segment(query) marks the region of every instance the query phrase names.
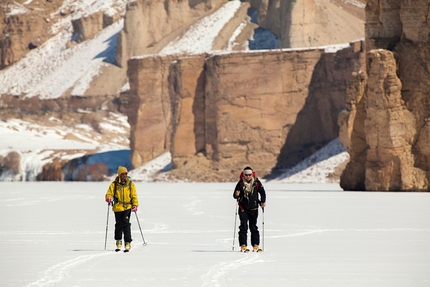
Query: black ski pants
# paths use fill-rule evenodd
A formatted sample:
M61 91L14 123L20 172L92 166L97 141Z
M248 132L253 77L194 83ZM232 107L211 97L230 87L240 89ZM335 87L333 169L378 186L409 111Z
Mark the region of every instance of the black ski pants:
M254 209L256 210L239 210L239 216L240 220L239 233L238 232L239 238L239 243L242 247L242 245L247 245L247 238L248 222L249 224L249 229L251 233L251 244L252 246L257 245L259 245L260 241L260 237L257 225L258 213L258 209Z
M131 226L130 221L131 209L119 212L115 212L115 222L116 220L115 227L115 235L114 233L115 240L122 240L123 233L124 235L124 242L130 242L132 241L131 234Z

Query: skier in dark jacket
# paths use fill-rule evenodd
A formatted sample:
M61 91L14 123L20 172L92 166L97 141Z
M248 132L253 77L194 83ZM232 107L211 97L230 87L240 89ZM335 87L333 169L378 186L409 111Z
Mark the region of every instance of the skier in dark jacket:
M240 179L235 188L233 196L238 202L240 224L238 236L240 247L241 245L241 251L248 252L247 243L247 239L248 221L251 234L251 244L253 247L253 251L262 251L259 247L260 237L257 225L258 213L258 208L260 205L263 209L266 205L266 195L264 187L256 176L251 167L247 166L241 174Z

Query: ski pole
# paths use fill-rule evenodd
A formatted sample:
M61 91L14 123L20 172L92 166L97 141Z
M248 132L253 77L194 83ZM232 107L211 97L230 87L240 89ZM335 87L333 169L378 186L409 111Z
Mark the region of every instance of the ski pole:
M104 250L106 250L107 241L108 227L109 215L110 203L108 203L107 214L106 228L105 239L105 243Z
M237 216L238 209L236 205L235 208L235 220L234 229L233 238L232 251L234 251L235 241L236 233L234 232L236 232Z
M147 245L147 244L144 238L140 223L137 215L137 212L134 212L137 220L140 232L142 237L144 247L145 246Z
M263 211L262 220L262 236L263 234L262 239L262 249L264 252L264 241L265 237L264 232L265 228L264 227L264 207L262 207L262 213Z

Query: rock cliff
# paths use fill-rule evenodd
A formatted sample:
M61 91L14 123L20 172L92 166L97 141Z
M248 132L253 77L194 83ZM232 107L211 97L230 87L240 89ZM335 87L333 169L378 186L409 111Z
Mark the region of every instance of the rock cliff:
M258 24L263 27L272 31L279 37L279 48L292 48L311 47L350 42L355 41L363 37L364 25L364 16L360 7L364 7L363 1L355 1L355 5L351 5L351 1L303 0L295 1L269 0L249 0L252 7L258 11Z
M171 41L182 34L195 22L205 16L213 12L227 1L221 0L205 0L185 1L141 0L128 3L127 5L124 28L121 32L118 40L117 61L120 66L126 66L128 59L132 57L150 54L155 54Z
M174 178L208 181L207 174L217 171L210 181L235 180L243 165L254 164L259 168L259 177L275 173L300 161L338 135L337 115L344 108L346 92L351 73L362 71L364 46L360 41L345 45L345 49L330 52L320 48L243 52L213 52L217 50L236 51L261 48L250 44L259 29L265 28L278 35L282 47L295 47L343 43L363 37L359 13L345 23L346 17L342 10L355 9L345 4L347 0L322 1L318 0L283 1L277 0L250 1L204 0L178 1L174 0L102 1L26 1L20 4L15 1L6 0L0 3L0 68L4 72L31 50L42 51L41 57L50 59L42 48L46 40L61 35L61 53L71 55L106 31L116 31L106 42L110 46L94 58L110 56L105 65L94 74L88 87L81 82L80 88L66 86L58 95L59 99L39 99L41 91L29 86L15 89L14 83L2 95L1 115L7 117L25 117L16 113L17 109L35 119L48 112L73 126L78 120L65 121L63 114L69 114L67 107L82 104L82 109L97 111L86 116L73 115L81 121L91 123L95 134L100 133L97 117L106 112L99 107L88 109L87 100L105 104L112 99L121 103L118 108L127 114L131 125L130 144L132 163L137 167L166 151L171 151L174 169L171 174ZM238 7L232 18L221 13L216 17L229 19L211 42L211 48L203 52L162 56L157 54L170 44L181 38L196 21L215 14L230 3ZM71 178L60 171L65 162L55 162L43 169L40 180L52 180L51 172L57 180ZM51 61L62 67L61 56ZM56 79L56 73L45 74L46 78ZM306 18L291 17L304 12ZM41 83L42 89L47 90L51 85ZM125 91L127 79L130 83L130 90ZM31 99L22 100L30 91ZM62 78L54 83L62 85ZM360 30L357 37L353 28ZM205 34L212 34L209 27ZM114 50L116 60L110 54Z
M365 74L356 74L353 83L348 90L346 110L339 118L341 140L350 154L350 161L341 177L341 187L346 190L419 191L429 190L429 132L428 120L430 115L429 99L430 91L430 52L429 37L430 25L427 20L429 16L429 2L422 0L414 1L388 0L380 1L368 0L366 8L366 22L367 70Z
M344 49L331 54L322 49L285 50L210 54L206 55L161 57L157 56L136 57L129 61L130 92L128 101L131 130L132 164L138 166L161 154L167 149L171 151L174 170L171 174L177 178L199 178L204 181L236 180L237 173L245 165L257 165L261 177L294 165L325 144L338 136L337 118L345 103L346 88L352 73L361 70L364 63L363 42L356 42ZM205 180L205 174L210 173L212 169L218 172Z
M15 1L9 0L5 0L0 2L0 70L13 64L27 54L27 52L39 46L52 36L50 32L51 23L50 14L60 6L62 1L54 0L47 4L44 0L42 3L34 3L26 7L21 5Z

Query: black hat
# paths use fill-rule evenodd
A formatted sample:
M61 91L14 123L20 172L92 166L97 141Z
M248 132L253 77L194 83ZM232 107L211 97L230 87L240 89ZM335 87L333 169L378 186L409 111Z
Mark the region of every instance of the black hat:
M244 169L244 171L247 170L251 170L252 172L252 168L248 166L247 165Z

